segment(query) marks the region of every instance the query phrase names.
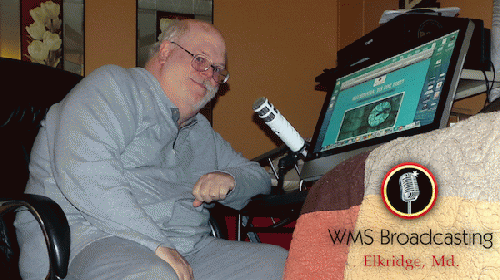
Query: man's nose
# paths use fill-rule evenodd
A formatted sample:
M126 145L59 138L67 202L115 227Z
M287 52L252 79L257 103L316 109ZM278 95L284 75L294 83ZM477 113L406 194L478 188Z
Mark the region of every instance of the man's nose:
M210 67L208 67L208 69L202 72L204 76L205 74L207 77L211 77L213 74L213 69L210 65Z
M205 71L201 72L201 75L206 79L212 84L216 84L214 76L214 69L211 67L210 67Z

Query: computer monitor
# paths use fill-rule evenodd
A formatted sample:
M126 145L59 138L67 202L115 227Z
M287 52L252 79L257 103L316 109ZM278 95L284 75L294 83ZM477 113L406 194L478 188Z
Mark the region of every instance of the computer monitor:
M467 19L453 19L458 23L450 30L445 30L411 43L397 44L398 34L394 34L394 42L387 42L387 48L391 49L391 44L395 44L393 52L384 50L384 56L373 59L376 55L371 56L370 61L364 61L336 70L334 88L327 95L308 151L308 155L301 173L301 180L316 180L336 165L357 154L372 149L381 144L402 136L411 136L447 126L451 108L460 74L468 48L473 29L473 22Z

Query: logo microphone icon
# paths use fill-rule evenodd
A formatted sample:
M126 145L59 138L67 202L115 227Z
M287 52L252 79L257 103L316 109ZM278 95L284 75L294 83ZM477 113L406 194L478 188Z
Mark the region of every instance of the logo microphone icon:
M414 219L423 216L432 209L436 201L438 192L437 184L433 174L425 167L417 163L410 162L406 162L393 167L386 175L382 183L381 190L381 195L387 209L396 216L406 219Z
M418 173L416 170L412 172L407 172L400 176L399 181L400 188L401 200L407 203L407 213L412 215L411 208L411 202L416 201L420 193L420 192L417 180Z

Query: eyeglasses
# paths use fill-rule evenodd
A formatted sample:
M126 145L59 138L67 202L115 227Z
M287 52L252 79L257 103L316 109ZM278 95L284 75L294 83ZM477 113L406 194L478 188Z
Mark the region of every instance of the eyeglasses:
M206 72L210 67L213 68L213 72L212 76L215 81L220 84L226 83L229 78L229 73L226 68L218 67L213 65L211 59L202 54L193 54L175 42L169 42L176 45L193 57L191 62L191 66L196 70L200 72Z

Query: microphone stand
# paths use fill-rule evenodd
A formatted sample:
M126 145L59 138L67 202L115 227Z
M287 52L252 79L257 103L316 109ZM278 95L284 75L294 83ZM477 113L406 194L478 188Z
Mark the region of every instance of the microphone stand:
M294 168L297 162L301 155L300 152L292 152L290 151L287 155L281 158L278 163L277 180L277 186L273 187L271 190L271 195L281 195L285 194L284 187L285 176L287 172Z
M291 232L289 228L281 228L284 226L297 219L300 214L300 209L305 199L306 192L299 192L301 195L291 194L290 198L285 195L284 185L286 173L296 166L297 161L302 157L305 157L304 151L308 146L307 141L303 148L297 152L292 152L289 147L283 146L276 152L272 151L252 160L261 163L266 158L269 162L277 181L277 185L271 187L271 195L259 195L253 198L251 202L242 211L251 205L251 209L244 213L240 212L238 215L239 219L238 224L238 240L241 240L243 235L248 235L251 241L260 242L256 233L258 232ZM272 217L273 225L262 227L254 227L251 222L252 217L261 216L262 210L258 211L254 210L255 208L264 209L264 216ZM271 159L282 155L278 162L277 170L275 169ZM273 217L279 218L279 221L275 221Z

